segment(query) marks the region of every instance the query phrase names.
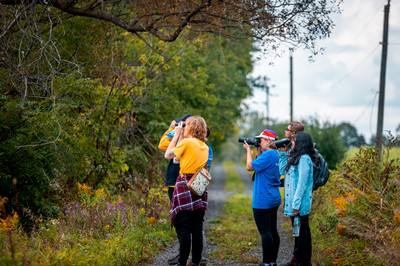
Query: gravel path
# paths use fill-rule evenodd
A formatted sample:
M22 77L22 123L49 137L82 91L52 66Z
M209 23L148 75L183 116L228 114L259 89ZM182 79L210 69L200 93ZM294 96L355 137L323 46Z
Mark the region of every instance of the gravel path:
M209 208L205 215L205 220L204 227L207 240L208 229L213 226L210 222L223 214L221 210L225 201L232 192L225 191L223 189L226 177L223 168L221 164L217 164L212 167L211 173L214 179L209 188ZM279 213L278 218L278 230L280 237L280 247L278 255L278 265L290 261L292 256L293 244L293 238L287 233L286 229L280 226L285 222L281 210L278 210ZM178 254L179 246L177 238L171 246L161 251L154 259L153 263L147 265L155 266L168 265L167 260L172 257ZM219 246L207 244L204 256L207 260L207 265L255 265L253 264L247 264L234 261L225 260L222 262L218 260L206 257L208 253L218 248ZM247 188L244 193L251 196L252 194L252 182L248 172L244 167L237 165L238 171ZM260 258L261 263L262 255L261 246L259 246L258 251L254 255Z

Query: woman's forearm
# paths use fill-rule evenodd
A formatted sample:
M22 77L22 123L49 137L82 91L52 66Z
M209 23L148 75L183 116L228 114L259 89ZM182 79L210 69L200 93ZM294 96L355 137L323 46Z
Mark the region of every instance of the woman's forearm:
M251 164L251 163L253 160L252 156L251 151L249 148L247 151L247 160L246 169L249 171L254 171L254 169L252 165Z
M167 159L171 159L175 157L175 155L172 150L173 150L174 147L175 149L176 144L180 134L175 134L168 147L166 151L164 156L166 160Z

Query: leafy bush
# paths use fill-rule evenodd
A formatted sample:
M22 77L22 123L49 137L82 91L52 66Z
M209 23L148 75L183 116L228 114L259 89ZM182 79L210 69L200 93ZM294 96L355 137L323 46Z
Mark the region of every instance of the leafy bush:
M400 202L399 198L400 192L400 167L399 160L379 160L377 151L371 147L360 148L356 155L343 162L337 171L333 172L327 184L314 193L313 213L311 218L314 250L314 260L324 265L329 264L355 265L366 264L374 265L379 264L390 265L394 262L400 260Z
M14 210L18 212L21 217L21 223L28 228L32 226L33 216L40 216L51 217L59 213L57 198L53 196L58 194L56 183L57 178L52 170L55 166L56 158L54 151L54 137L52 140L54 125L53 114L46 108L43 102L38 105L34 108L26 108L17 101L1 97L0 104L0 195L9 199L6 205L7 212L10 213ZM25 102L26 106L33 103Z
M324 157L328 165L329 169L335 169L337 165L343 160L346 150L343 139L340 134L341 128L337 125L333 124L328 121L321 122L316 116L315 118L311 118L306 121L303 121L304 126L306 131L310 133L314 142L316 143L316 147L318 150Z

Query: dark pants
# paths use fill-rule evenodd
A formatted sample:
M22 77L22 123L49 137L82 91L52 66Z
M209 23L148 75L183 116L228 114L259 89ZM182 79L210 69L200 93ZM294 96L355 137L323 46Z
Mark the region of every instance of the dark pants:
M168 195L171 203L173 195L174 191L174 187L168 187Z
M300 235L297 237L295 237L295 243L293 255L296 259L296 263L303 265L310 265L312 253L312 245L311 234L309 224L309 217L310 216L306 215L304 216L300 216L301 220L300 225ZM295 216L291 216L292 225L293 225L294 217Z
M280 242L280 238L277 229L277 211L279 206L273 208L267 209L253 209L253 213L256 225L261 236L263 253L263 263L267 263L276 262L278 254Z
M203 247L203 220L205 212L199 209L194 211L179 211L175 219L174 224L178 236L180 247L179 264L186 265L190 252L192 245L192 263L196 263L199 264L201 260L201 255Z

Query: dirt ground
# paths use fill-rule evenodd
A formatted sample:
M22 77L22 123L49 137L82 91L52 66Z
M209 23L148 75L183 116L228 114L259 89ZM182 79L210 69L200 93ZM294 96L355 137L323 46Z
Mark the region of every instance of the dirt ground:
M206 238L207 240L208 228L212 227L211 221L223 214L222 209L224 203L232 192L222 190L223 189L226 177L223 168L221 164L217 164L211 168L211 173L213 177L213 182L209 188L209 208L205 215L205 221L204 226ZM278 209L278 230L280 237L280 247L278 255L277 265L289 262L292 256L292 253L294 242L293 238L287 233L286 229L280 226L285 223L282 211ZM160 265L168 265L167 260L178 254L179 244L177 238L173 244L173 245L161 251L154 259L153 263L148 265L156 266ZM207 243L203 256L207 261L207 265L255 265L253 264L247 264L234 261L224 260L224 261L208 258L207 254L212 251L219 248L218 246ZM247 189L245 193L251 196L252 194L252 181L247 171L244 167L237 165L238 170L241 177L245 183ZM262 262L262 250L260 245L257 252L255 254Z

